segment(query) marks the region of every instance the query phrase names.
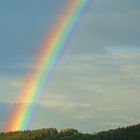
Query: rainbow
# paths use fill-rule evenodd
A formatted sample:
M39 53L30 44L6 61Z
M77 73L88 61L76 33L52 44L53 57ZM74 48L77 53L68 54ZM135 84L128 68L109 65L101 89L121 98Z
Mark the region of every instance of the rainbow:
M6 131L14 131L23 130L27 129L28 126L33 113L34 105L34 104L37 100L42 92L43 87L50 74L50 73L54 67L55 63L56 64L61 53L65 47L65 43L66 43L69 36L72 32L79 19L80 15L81 15L88 4L90 0L70 0L64 10L59 16L59 18L49 32L46 39L45 40L42 44L42 45L37 56L37 61L35 65L35 69L27 78L26 84L22 87L19 99L20 100L20 104L16 106L14 110L12 111L5 128Z

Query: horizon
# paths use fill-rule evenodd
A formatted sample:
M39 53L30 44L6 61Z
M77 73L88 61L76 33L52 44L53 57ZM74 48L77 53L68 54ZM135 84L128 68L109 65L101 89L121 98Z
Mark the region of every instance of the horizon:
M140 113L139 108L140 96L139 92L140 88L140 30L139 26L140 20L140 15L139 0L130 1L130 0L119 1L106 0L108 1L96 0L86 10L79 23L69 40L66 48L57 66L55 66L51 73L52 73L38 100L34 105L36 109L34 111L28 129L53 128L61 129L66 128L74 128L81 132L86 132L90 133L94 131L97 132L122 127L128 126L140 123ZM60 12L65 8L68 1L63 0L55 1L57 0L39 1L38 0L24 1L12 0L14 1L0 0L0 15L1 19L0 26L0 65L0 121L0 131L2 131L11 112L14 108L16 104L22 104L18 98L21 91L21 89L26 82L25 78L29 73L35 69L34 65L36 61L36 54L40 47L42 41L58 17Z

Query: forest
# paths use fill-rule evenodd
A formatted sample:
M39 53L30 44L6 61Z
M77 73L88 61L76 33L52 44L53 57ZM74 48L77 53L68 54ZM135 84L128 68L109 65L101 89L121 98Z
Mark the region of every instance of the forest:
M78 132L78 130L69 128L58 131L56 128L45 128L37 130L15 131L17 132L5 132L7 133L1 132L0 135L0 140L140 140L140 124L137 124L137 125L121 128L109 130L110 131L104 131L92 134L85 134Z

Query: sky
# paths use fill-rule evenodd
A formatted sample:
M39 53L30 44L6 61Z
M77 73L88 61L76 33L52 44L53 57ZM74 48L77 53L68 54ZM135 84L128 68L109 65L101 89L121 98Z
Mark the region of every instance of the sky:
M140 26L140 0L93 0L92 4L83 15L76 29L68 41L67 47L64 52L58 65L54 69L44 91L37 102L35 104L35 110L28 129L35 129L53 127L60 129L67 128L74 128L84 132L95 132L140 123L140 113L139 109L140 97L140 31L139 24ZM22 86L26 83L25 78L34 69L34 65L36 61L36 55L42 41L45 36L58 17L60 12L63 10L68 2L68 0L29 0L0 0L0 131L2 131L11 111L15 106L20 104L17 97L19 96Z

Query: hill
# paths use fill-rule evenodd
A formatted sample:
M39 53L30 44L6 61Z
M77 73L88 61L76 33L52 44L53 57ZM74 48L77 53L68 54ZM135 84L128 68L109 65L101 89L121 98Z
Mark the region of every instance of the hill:
M100 132L96 134L83 134L74 129L66 129L59 131L58 130L54 128L42 129L36 130L18 131L14 132L0 133L0 140L140 140L140 126L139 124L137 125L124 128L120 128L112 130L101 132Z

